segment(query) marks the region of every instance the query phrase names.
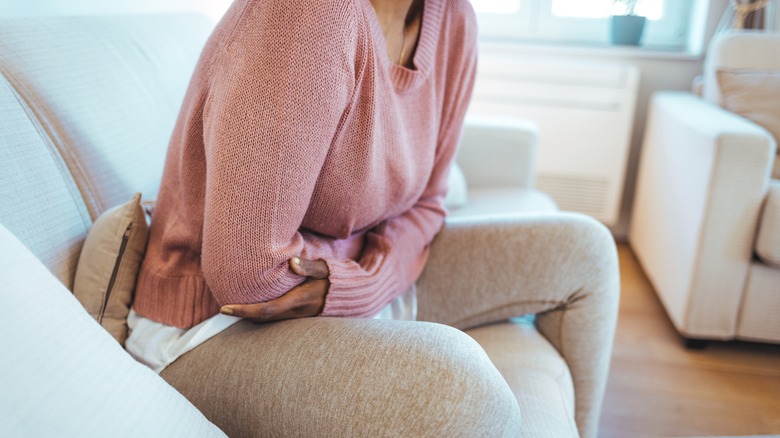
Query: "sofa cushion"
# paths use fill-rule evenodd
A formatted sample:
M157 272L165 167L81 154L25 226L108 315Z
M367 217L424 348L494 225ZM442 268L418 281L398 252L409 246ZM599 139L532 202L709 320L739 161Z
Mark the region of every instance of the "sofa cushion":
M770 189L759 226L758 235L755 248L756 252L761 259L768 264L775 267L780 268L780 181L775 180L770 183Z
M148 228L144 210L140 201L142 194L138 193L128 202L108 210L99 217L90 230L81 253L75 279L73 293L92 317L108 331L123 346L128 334L127 319L131 306L137 278L148 240Z
M0 70L31 109L31 113L49 134L72 174L84 198L92 219L96 219L102 211L126 201L138 190L153 199L159 187L166 150L184 94L201 50L214 25L210 20L194 15L177 14L118 17L41 17L0 19Z
M532 189L500 188L477 188L469 189L469 199L466 205L452 211L448 217L450 221L468 217L501 216L515 216L519 214L556 212L558 208L554 201L545 193Z
M758 261L751 263L747 282L739 311L737 333L738 339L762 342L767 342L777 344L780 339L780 320L777 316L777 311L780 307L780 270Z
M575 418L575 401L573 381L568 366L558 351L538 332L530 316L468 330L465 332L480 344L506 380L518 401L522 416L520 436L531 437L541 436L556 437L579 436Z
M66 287L71 288L82 243L92 222L78 189L62 159L43 128L31 114L30 110L10 86L4 77L0 75L0 222L16 235Z
M770 55L780 52L780 34L771 32L761 32L737 30L730 30L715 35L711 40L703 66L703 97L718 106L722 106L722 98L717 77L717 71L723 69L780 70L780 57Z
M448 191L445 200L445 206L449 209L454 209L462 207L466 205L468 201L468 192L466 179L460 167L457 163L453 163L450 169L448 180Z
M0 412L4 413L0 426L0 436L103 436L110 435L204 437L225 435L183 397L152 371L134 361L85 311L72 295L9 230L0 224L0 276L3 286L0 296L0 344L2 348L0 363Z
M780 96L780 70L749 70L737 69L733 70L721 69L717 74L723 101L723 106L730 111L740 115L754 122L769 131L776 140L780 139L780 105L778 105L777 96ZM773 178L780 178L780 160L775 160Z

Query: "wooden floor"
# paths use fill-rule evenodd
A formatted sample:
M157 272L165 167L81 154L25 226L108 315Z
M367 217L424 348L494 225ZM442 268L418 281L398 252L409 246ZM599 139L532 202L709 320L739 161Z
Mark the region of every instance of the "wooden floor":
M615 345L600 427L600 437L643 437L720 436L780 434L780 345L727 342L710 343L703 351L690 351L685 349L648 281L627 245L619 245L622 281L621 304Z

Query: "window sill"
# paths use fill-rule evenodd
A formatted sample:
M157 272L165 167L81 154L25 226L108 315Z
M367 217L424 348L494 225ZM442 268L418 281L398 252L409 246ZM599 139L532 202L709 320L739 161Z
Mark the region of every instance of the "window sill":
M703 54L671 49L667 47L621 46L587 44L579 45L568 43L551 43L513 42L493 40L480 40L479 46L481 53L497 53L514 55L515 54L550 55L589 57L602 57L624 59L653 59L697 62L703 59Z

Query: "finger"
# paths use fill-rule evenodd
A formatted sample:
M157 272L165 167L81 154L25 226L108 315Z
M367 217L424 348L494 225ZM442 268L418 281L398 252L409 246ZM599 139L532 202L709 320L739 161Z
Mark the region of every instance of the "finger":
M323 260L310 260L297 257L292 257L290 260L290 267L296 274L316 279L326 279L329 275L329 269L327 263Z
M257 323L263 323L286 319L300 318L318 315L324 306L324 298L327 292L328 284L327 280L313 280L305 282L278 298L264 303L226 305L221 308L220 312L227 315L235 316L249 319Z
M292 313L291 306L277 302L281 299L274 300L264 303L231 305L223 306L220 310L221 313L242 318L245 318L257 323L269 322L284 319L289 319L295 317Z
M244 304L238 304L222 306L220 310L222 314L255 320L256 319L264 319L271 315L275 314L280 312L275 307L275 303L269 301L266 303Z

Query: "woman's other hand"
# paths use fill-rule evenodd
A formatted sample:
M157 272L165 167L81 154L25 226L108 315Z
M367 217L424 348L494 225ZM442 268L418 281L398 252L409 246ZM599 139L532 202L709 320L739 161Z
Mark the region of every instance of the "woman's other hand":
M264 303L225 305L220 310L222 314L246 318L257 323L261 323L281 320L316 316L320 314L325 304L325 299L330 284L328 279L329 270L325 260L308 260L294 257L289 260L290 267L296 274L307 277L306 281L278 298Z

